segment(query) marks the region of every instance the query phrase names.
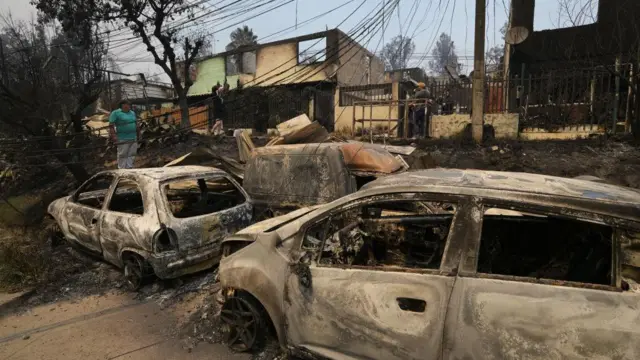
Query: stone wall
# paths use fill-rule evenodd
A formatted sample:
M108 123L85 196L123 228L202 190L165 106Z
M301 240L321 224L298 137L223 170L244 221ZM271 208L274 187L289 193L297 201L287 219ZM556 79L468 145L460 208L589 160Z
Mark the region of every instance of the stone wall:
M430 126L430 136L433 138L451 138L461 136L467 126L471 124L471 118L469 114L454 114L450 115L433 115ZM518 114L485 114L484 124L493 126L495 137L499 139L514 139L518 137Z

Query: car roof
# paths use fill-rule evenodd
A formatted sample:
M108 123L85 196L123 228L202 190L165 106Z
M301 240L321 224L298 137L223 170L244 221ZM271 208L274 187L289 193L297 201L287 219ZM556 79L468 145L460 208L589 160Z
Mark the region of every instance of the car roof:
M201 174L218 174L223 175L227 173L222 170L214 167L200 166L193 166L179 166L155 168L120 169L104 171L102 174L113 174L119 176L131 175L138 178L148 178L158 182L168 180L185 176L189 176Z
M363 186L362 190L381 188L385 187L442 186L464 189L466 194L475 195L482 195L483 190L497 190L511 195L516 194L531 194L573 198L595 202L603 201L629 205L637 208L640 203L640 192L634 189L592 181L526 173L477 170L469 169L457 169L435 168L426 170L411 171L395 175L390 175L379 178Z

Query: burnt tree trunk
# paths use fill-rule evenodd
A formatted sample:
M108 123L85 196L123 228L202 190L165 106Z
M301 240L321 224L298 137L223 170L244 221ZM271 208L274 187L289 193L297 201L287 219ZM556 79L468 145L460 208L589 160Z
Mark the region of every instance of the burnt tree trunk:
M187 129L191 126L189 116L189 108L187 99L186 95L183 95L179 97L179 104L181 111L181 126L183 129Z

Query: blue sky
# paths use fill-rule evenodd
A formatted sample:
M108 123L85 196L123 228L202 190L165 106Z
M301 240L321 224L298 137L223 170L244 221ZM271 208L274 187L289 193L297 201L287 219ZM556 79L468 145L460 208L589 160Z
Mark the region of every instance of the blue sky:
M400 33L413 35L416 49L409 65L428 68L428 63L436 38L443 32L449 33L453 39L464 73L470 73L473 65L473 52L475 0L400 0L400 7L386 20L386 31L360 43L375 53L382 48L382 44ZM268 42L334 28L362 3L362 0L298 0L260 17L248 19L237 26L248 25L260 39L266 36L296 24L296 15L299 23L346 3L344 7L330 14L263 41ZM130 37L129 32L113 39L114 43L120 43L113 51L122 70L129 73L144 72L148 74L159 74L162 70L151 62L151 56L146 53L144 47L133 43L127 46L122 46L123 38ZM487 20L486 39L488 48L502 41L499 30L507 20L509 0L487 0ZM534 29L540 30L558 27L558 0L537 0ZM35 9L28 4L29 0L9 0L0 6L0 11L6 14L9 10L16 19L29 20L35 16ZM219 24L211 23L201 26L206 33L212 33L216 52L222 51L229 40L229 35L233 28L215 32L216 27L221 28L248 17L244 16L237 20ZM364 17L384 0L365 0L365 4L339 28L348 33ZM207 7L220 1L210 0ZM583 3L590 0L574 0ZM388 4L396 0L385 0ZM160 79L166 80L161 74Z

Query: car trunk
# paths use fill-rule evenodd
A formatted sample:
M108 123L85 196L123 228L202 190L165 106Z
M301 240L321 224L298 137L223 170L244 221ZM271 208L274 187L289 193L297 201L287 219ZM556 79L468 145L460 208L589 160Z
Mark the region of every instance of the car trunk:
M195 249L218 246L225 237L234 233L249 225L252 220L252 204L245 192L232 180L223 176L202 176L172 180L162 185L164 197L169 211L162 216L164 222L172 231L179 252L190 252Z

